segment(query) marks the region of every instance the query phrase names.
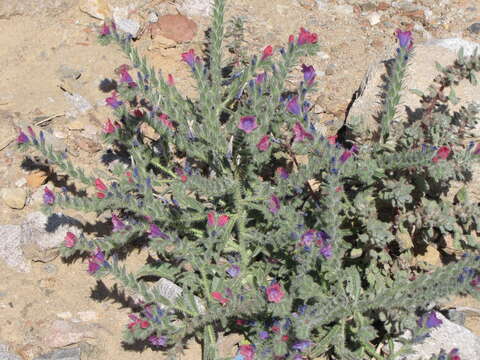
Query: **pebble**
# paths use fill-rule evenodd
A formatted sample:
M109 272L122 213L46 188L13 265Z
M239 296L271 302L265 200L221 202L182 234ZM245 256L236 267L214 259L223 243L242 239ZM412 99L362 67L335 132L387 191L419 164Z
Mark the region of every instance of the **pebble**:
M334 71L334 70L336 67L336 65L334 64L329 64L326 69L325 72L326 76L327 74L328 76L333 75Z
M2 199L7 206L13 209L23 209L26 203L27 193L25 189L17 188L6 188L1 190L1 195Z
M212 0L184 0L179 3L181 4L176 5L179 12L184 15L189 16L196 16L209 17L212 12Z
M476 22L478 23L474 23L467 28L469 32L476 34L480 34L480 22Z
M371 2L367 2L365 3L360 5L360 9L364 12L367 12L374 11L377 7L378 6Z
M165 38L170 39L178 43L191 41L194 37L197 31L197 24L193 21L185 16L181 15L165 15L160 17L157 23L153 25L152 32L153 36L158 35L164 36Z
M153 24L154 23L158 22L159 18L157 14L158 13L152 12L151 11L148 15L147 20L148 18L149 23Z
M92 106L90 102L82 96L78 94L71 94L67 92L63 92L65 96L72 105L77 112L84 113L92 109ZM75 117L75 112L68 112L70 116Z
M40 337L46 346L54 348L58 348L81 342L89 338L93 339L97 338L91 326L64 320L53 320L50 325L43 327L38 330L41 332Z
M117 28L128 34L129 34L134 38L136 38L140 29L140 24L136 21L132 19L120 18L121 19L116 19L115 25L116 23Z
M25 177L23 177L21 178L15 182L15 185L18 187L23 187L26 183L27 185L27 181Z
M84 322L95 321L98 319L98 316L96 312L94 311L88 310L90 311L85 311L77 312L77 314L76 315L79 320L80 321Z
M84 130L85 126L85 121L82 119L74 119L68 123L68 129L70 130L79 131Z
M50 274L54 274L58 272L58 268L55 264L47 263L48 264L44 264L42 268L45 272Z
M58 313L55 315L61 319L66 320L73 318L72 317L72 313L68 311L64 312Z
M368 16L369 23L373 26L378 24L379 22L380 24L381 17L378 13L374 12Z
M81 350L78 346L73 348L63 349L58 349L46 354L40 356L33 359L34 360L80 360L81 358Z
M40 170L37 170L28 175L26 181L28 186L31 188L35 189L39 187L45 183L48 177L48 173L44 171Z

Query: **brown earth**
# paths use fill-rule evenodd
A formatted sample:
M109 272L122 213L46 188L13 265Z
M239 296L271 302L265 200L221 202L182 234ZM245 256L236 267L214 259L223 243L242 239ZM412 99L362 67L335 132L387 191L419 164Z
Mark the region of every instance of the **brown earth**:
M99 163L101 143L98 135L110 112L104 105L105 94L97 87L102 79L115 76L114 69L129 60L114 46L103 47L97 44L92 25L99 25L98 21L84 13L75 4L64 11L56 14L40 13L0 19L0 188L14 188L17 180L30 174L19 166L25 156L14 149L15 128L34 124L45 117L58 116L43 124L44 131L50 131L66 143L76 165L93 170ZM379 2L349 1L352 7L347 9L344 1L318 1L327 4L327 8L318 7L315 1L295 0L257 1L253 0L229 1L227 16L241 16L245 18L249 51L259 53L268 43L277 48L285 45L290 34L296 34L301 26L318 33L322 52L304 61L315 66L318 74L318 94L314 99L323 128L334 133L343 122L347 107L370 62L389 56L395 48L394 30L398 27L414 29L415 41L420 42L430 36L437 38L457 36L479 42L479 36L467 32L467 27L480 19L478 2L465 0L443 1L444 6L428 0L413 2L430 8L434 15L427 20L425 11L393 8L390 1ZM39 334L49 321L63 317L68 319L79 317L78 312L93 311L97 318L85 322L95 327L96 338L89 359L146 360L159 358L158 352L147 349L141 353L121 346L120 337L128 321L129 308L112 299L98 300L99 287L94 279L86 273L86 263L78 261L72 264L65 264L58 258L48 264L34 263L30 274L19 273L0 263L1 282L0 289L0 340L8 343L26 359L49 348L37 347ZM180 60L180 54L192 47L201 50L208 19L199 17L193 19L200 29L191 43L155 46L155 40L146 32L135 44L163 74L173 74L181 91L192 94L188 68ZM38 209L38 204L32 202L19 211L0 203L0 224L18 224L26 214ZM93 105L93 109L84 114L75 114L63 90L81 95ZM186 351L187 359L200 359L199 344ZM381 15L380 22L372 26L369 16L375 12ZM480 335L479 322L470 322L469 327ZM141 263L145 255L133 255L133 263ZM34 190L30 180L26 187L31 194ZM462 302L462 306L474 307L476 304ZM141 8L145 15L149 4ZM159 2L151 1L152 9Z

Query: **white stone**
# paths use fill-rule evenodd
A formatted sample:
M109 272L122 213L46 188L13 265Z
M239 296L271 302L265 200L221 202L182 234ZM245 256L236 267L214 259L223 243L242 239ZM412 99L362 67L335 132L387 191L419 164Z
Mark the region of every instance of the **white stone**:
M24 177L21 178L15 182L15 185L18 187L23 187L27 182L26 178Z
M380 23L381 19L381 15L375 12L368 16L369 23L373 26L379 23Z
M480 54L480 44L475 42L470 41L459 38L448 38L446 39L436 39L428 41L425 45L430 46L439 46L450 50L456 53L463 47L465 56L472 56L476 48L477 50L477 54Z
M137 21L130 19L125 18L121 18L116 20L116 24L117 28L124 32L129 34L134 38L136 38L140 29L140 25Z
M209 0L182 0L175 4L177 8L180 13L186 16L198 16L209 17L212 12L212 5L213 1Z

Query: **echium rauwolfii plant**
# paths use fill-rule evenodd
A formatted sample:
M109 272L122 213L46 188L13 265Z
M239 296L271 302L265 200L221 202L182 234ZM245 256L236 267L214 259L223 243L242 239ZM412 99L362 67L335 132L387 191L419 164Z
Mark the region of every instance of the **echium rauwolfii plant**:
M338 359L393 359L409 350L410 343L397 350L392 342L409 329L417 342L433 327L441 323L432 307L436 300L461 292L478 296L480 258L477 251L478 208L464 186L451 201L444 195L453 182L467 182L471 163L479 157L480 145L462 143L476 119L473 108L452 116L448 111L443 90L464 78L475 79L472 72L480 70L479 56L462 59L443 72L443 76L423 99L425 117L417 123L401 124L395 121L403 80L413 53L411 33L398 31L399 46L392 68L381 118L379 142L363 142L361 137L341 138L321 134L310 111L309 95L315 90L316 73L312 65L300 64L300 59L317 52L317 35L302 28L297 36L290 36L287 46L274 55L272 46L266 46L261 55L231 64L223 62L224 16L225 0L215 0L208 59L202 59L191 50L181 55L196 81L197 98L191 100L178 93L173 76L162 78L132 46L132 39L119 33L112 22L101 29L99 37L103 43L114 42L121 46L137 71L135 80L127 64L118 69L119 84L106 100L117 118L105 122L105 140L120 158L129 159L96 176L85 174L33 132L19 134L18 142L25 148L33 148L71 177L96 190L96 195L89 198L45 188L45 208L50 212L54 207L71 208L100 214L111 211L111 234L98 238L67 233L63 254L66 258L78 253L90 254L88 272L99 278L109 275L139 296L142 311L131 315L125 334L126 342L145 340L175 357L188 339L194 336L203 341L203 359L219 359L216 345L220 334L238 333L244 336L235 359L312 359L322 355ZM445 266L431 270L413 266L412 256L425 245L442 249L442 240L452 238L459 257L451 255ZM127 270L128 261L120 264L116 254L146 243L154 259L137 272ZM287 77L299 64L304 77L296 88L286 88ZM447 344L440 358L460 355ZM146 137L145 126L154 130L155 136Z

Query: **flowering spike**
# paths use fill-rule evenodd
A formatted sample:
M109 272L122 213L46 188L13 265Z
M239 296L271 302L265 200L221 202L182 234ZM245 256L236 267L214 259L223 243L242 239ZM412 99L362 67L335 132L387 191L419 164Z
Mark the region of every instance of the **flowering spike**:
M195 69L195 65L201 62L199 57L195 55L195 51L192 49L188 50L190 51L181 54L182 60L188 64L191 68L193 70Z
M110 27L106 24L104 23L102 26L99 34L101 35L99 36L106 36L111 34Z
M311 33L303 28L300 28L300 33L297 40L297 44L300 45L309 44L313 44L317 43L318 38L317 34L313 33Z

